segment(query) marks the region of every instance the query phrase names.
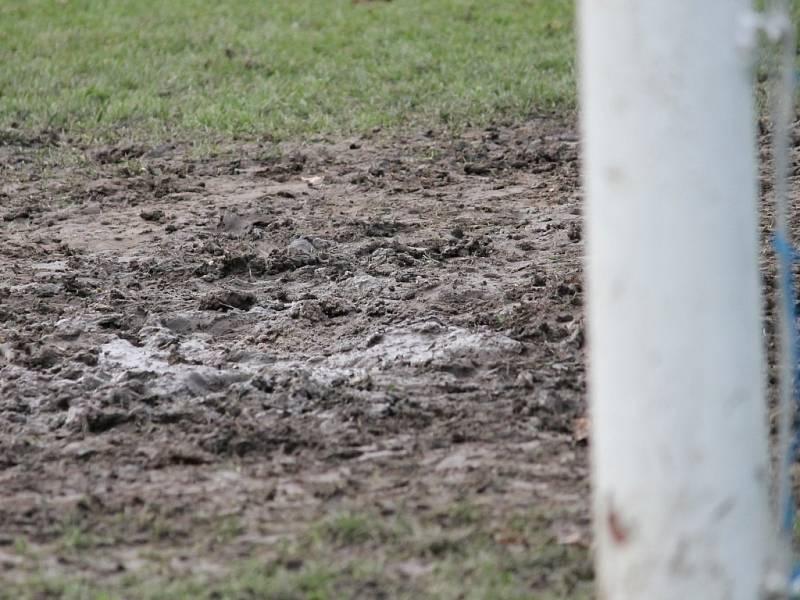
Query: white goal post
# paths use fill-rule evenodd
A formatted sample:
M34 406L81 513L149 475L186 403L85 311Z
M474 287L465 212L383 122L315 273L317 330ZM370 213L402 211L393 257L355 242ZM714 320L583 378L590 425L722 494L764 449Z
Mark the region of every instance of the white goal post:
M579 0L580 81L586 202L591 440L599 597L608 600L759 600L773 543L768 497L768 459L758 253L756 138L750 49L742 41L751 3L746 0Z

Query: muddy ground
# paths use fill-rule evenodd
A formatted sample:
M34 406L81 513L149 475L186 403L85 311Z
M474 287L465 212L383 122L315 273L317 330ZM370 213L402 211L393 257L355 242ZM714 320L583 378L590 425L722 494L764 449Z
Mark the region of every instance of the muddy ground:
M5 133L0 144L0 579L23 586L33 578L83 579L112 587L137 578L157 582L189 577L213 582L245 560L288 571L304 569L309 532L315 532L317 558L333 564L333 597L473 597L433 587L443 555L452 565L479 535L481 551L493 557L528 557L511 563L509 576L533 597L578 597L589 585L584 361L581 271L581 225L576 135L572 123L551 118L448 135L436 133L315 140L302 144L247 143L196 159L182 143L92 148L52 134ZM343 515L367 529L403 520L413 532L397 541L336 533ZM341 577L354 562L381 555L372 578ZM512 518L535 522L535 530L514 528ZM457 569L457 579L477 576Z

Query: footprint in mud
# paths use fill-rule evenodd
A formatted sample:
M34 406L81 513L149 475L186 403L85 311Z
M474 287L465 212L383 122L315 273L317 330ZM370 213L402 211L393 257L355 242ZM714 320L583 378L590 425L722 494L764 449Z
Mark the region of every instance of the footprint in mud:
M215 352L207 351L205 364L194 364L174 363L169 360L169 351L156 349L146 346L135 346L126 340L118 338L102 345L99 360L100 366L116 374L116 379L123 381L130 379L131 375L144 372L156 374L157 377L146 378L144 391L149 395L177 396L176 395L202 396L211 392L222 390L235 383L241 382L251 378L252 374L231 369L219 369L205 365L217 362Z
M467 358L473 359L477 364L490 365L510 355L519 355L523 350L523 344L501 334L486 332L474 332L463 328L445 324L434 318L392 328L377 337L373 335L363 349L353 350L331 358L328 362L329 366L370 369L375 368L383 370L401 366L422 367L434 364L445 366L449 363Z

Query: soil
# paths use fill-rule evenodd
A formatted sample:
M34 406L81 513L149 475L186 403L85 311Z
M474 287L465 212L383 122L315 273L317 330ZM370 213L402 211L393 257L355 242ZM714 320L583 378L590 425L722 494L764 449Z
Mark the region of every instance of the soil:
M581 215L576 134L572 122L545 118L449 135L428 132L276 144L248 142L196 159L182 143L91 148L49 134L0 136L0 580L20 582L36 571L112 582L125 573L149 572L149 549L171 553L158 577L218 575L242 558L271 554L277 539L291 538L334 513L425 516L459 503L482 507L490 523L530 506L552 515L542 523L556 544L588 547ZM70 531L108 540L76 551L63 538ZM228 518L236 519L236 529L221 540L218 527ZM16 552L21 541L38 552ZM505 543L497 531L488 531L497 545Z

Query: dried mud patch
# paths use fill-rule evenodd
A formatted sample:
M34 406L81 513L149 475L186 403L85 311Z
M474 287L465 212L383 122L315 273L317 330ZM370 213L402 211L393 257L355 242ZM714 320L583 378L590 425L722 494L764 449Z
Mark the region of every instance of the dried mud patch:
M101 585L121 585L120 580L171 581L184 577L224 581L243 559L255 559L288 577L298 570L298 552L335 569L326 580L331 597L403 597L434 592L443 572L456 583L465 576L459 556L486 557L486 564L509 574L521 591L567 596L585 588L587 536L587 482L582 430L584 384L580 214L575 134L567 124L544 120L465 133L456 140L432 134L319 141L276 148L247 143L202 160L187 159L179 144L74 150L58 139L0 137L0 239L0 566L5 580L23 585L34 573L83 578ZM366 579L347 570L362 557L380 555L383 567ZM42 144L82 156L76 165L42 158ZM368 519L364 532L356 522L327 529L338 514Z

